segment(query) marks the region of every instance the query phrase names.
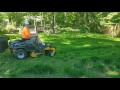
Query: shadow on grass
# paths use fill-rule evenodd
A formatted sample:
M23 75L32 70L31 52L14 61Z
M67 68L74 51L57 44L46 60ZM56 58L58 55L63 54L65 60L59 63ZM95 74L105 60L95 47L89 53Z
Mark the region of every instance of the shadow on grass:
M54 67L48 64L41 63L37 63L31 64L33 63L27 62L27 63L24 61L13 61L14 63L13 65L12 62L6 61L7 62L3 62L4 66L5 66L7 67L0 66L1 67L2 67L0 70L0 77L7 78L17 78L18 76L18 78L24 75L25 75L25 77L28 75L34 75L32 76L31 77L31 78L36 76L37 75L41 75L54 74L56 71ZM10 65L7 64L12 64L12 68ZM26 65L24 64L26 63Z
M35 66L31 66L31 67L22 71L24 75L25 74L32 74L30 73L35 74L50 74L55 72L55 70L51 65L45 64L36 64Z
M94 57L86 58L79 60L79 62L73 64L73 66L69 67L66 68L65 66L64 71L69 77L83 78L81 77L92 78L103 78L107 77L114 78L119 78L120 76L120 72L119 74L120 70L120 60L118 63L117 61L119 60L114 60L110 58L107 58L107 59L103 57L102 58L100 57L92 56Z

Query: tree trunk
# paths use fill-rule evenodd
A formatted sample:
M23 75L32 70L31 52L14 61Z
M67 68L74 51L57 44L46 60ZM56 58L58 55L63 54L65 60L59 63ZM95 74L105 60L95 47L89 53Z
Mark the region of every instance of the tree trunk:
M55 33L55 26L56 22L55 17L55 12L52 12L51 15L51 28L53 33Z

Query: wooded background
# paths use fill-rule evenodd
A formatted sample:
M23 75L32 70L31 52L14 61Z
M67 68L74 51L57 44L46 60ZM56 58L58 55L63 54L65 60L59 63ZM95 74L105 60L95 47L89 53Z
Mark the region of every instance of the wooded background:
M120 28L119 29L120 24L119 23L120 17L120 13L118 12L0 12L0 31L3 32L9 32L13 29L14 31L23 26L25 21L24 16L41 16L45 19L41 21L43 22L38 22L39 30L43 30L43 31L47 30L49 32L56 33L54 32L58 32L61 30L58 28L70 27L68 28L73 28L75 30L79 30L81 32L85 33L89 32L96 33L105 33L117 36L119 36ZM31 22L33 23L32 19ZM9 27L8 25L9 23Z

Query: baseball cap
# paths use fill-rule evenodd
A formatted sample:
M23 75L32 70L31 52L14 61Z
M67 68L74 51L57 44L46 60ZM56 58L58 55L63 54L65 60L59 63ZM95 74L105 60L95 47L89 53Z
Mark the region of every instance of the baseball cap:
M30 25L30 22L29 21L25 21L25 25Z

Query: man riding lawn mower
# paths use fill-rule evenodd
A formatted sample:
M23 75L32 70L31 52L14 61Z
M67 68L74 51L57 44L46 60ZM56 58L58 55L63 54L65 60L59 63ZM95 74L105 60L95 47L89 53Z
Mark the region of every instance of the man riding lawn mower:
M25 58L29 55L32 57L35 57L40 54L44 54L48 56L54 56L56 51L55 47L51 45L48 44L48 45L45 44L39 39L37 34L31 34L29 28L30 28L30 24L27 20L25 23L25 27L23 28L21 38L23 40L16 40L12 42L9 43L9 46L11 53L14 53L16 57L16 58L20 59L24 59Z

